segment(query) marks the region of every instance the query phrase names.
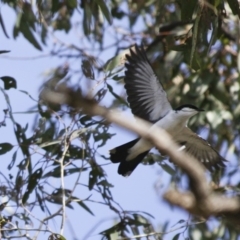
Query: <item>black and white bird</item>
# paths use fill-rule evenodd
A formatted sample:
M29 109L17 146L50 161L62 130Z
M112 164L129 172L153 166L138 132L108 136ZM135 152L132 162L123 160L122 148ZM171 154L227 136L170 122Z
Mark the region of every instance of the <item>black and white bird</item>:
M128 101L133 114L138 117L148 121L160 127L168 132L172 137L181 147L180 149L185 151L197 159L204 164L206 168L210 170L217 169L225 166L223 162L226 161L207 141L203 139L193 132L186 126L189 119L196 114L204 110L190 104L182 105L175 109L172 108L167 98L167 95L152 68L147 58L146 53L143 47L139 47L135 44L135 52L130 48L130 55L126 55L127 63L125 63L126 70L125 73L125 86L128 97ZM134 140L110 150L110 160L114 163L120 163L118 170L118 173L124 176L129 176L131 173L155 145L141 137Z

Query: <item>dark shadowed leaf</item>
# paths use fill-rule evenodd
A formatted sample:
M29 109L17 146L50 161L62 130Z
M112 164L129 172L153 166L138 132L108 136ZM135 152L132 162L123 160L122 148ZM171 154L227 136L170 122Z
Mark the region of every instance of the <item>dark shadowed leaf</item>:
M42 27L41 33L41 37L42 43L46 45L46 42L47 32L48 34L46 26L42 25L41 27Z
M14 146L12 144L8 143L1 143L0 146L0 155L5 154L7 152L11 151L11 150Z
M79 120L82 125L84 125L84 127L87 127L100 123L100 121L97 121L95 120L91 117L87 115L83 115Z
M20 170L26 170L29 164L29 158L26 158L22 160L17 166Z
M76 201L77 204L83 208L92 215L94 216L94 214L90 209L83 201L78 198L74 197L70 198L74 201Z
M107 229L99 233L100 234L105 235L103 236L108 236L113 233L116 232L122 231L124 230L126 226L125 222L122 221L118 223L114 225L114 226Z
M85 157L86 156L86 152L84 151L85 150L75 145L70 145L69 150L68 148L68 153L72 160L73 159L81 159Z
M18 218L23 220L25 224L32 225L33 224L31 218L30 219L29 214L25 213L27 214L23 213L18 213L13 216L16 216Z
M173 240L178 240L180 236L181 233L179 233L175 235L172 239Z
M104 172L103 172L102 168L94 164L96 163L92 162L91 165L92 165L92 169L89 173L89 182L88 184L89 190L92 190L95 185L99 179L103 177L104 176Z
M0 211L3 211L6 206L8 202L7 200L6 202L5 202L1 204L0 205Z
M128 104L123 98L118 95L113 91L113 87L111 85L107 84L107 87L110 93L121 103L127 106L128 106Z
M83 74L88 78L89 78L93 80L95 79L94 74L94 73L91 62L89 60L85 59L83 61L82 59L82 64L81 66Z
M30 30L30 25L26 22L24 18L22 18L20 24L19 29L27 40L37 49L41 51L42 49L38 42L37 41L31 29Z
M99 182L98 181L97 185L101 185L105 187L115 187L113 185L105 180L103 180Z
M107 141L108 140L112 138L112 136L116 135L114 134L109 133L108 134L107 129L103 129L106 130L101 133L99 132L94 132L93 135L95 142L97 142L101 141L99 145L97 146L100 147L104 146Z
M184 21L190 21L192 20L192 16L197 3L199 2L196 0L189 1L181 0L179 1L181 8L181 20Z
M92 170L91 172L90 170L89 176L89 180L88 184L89 190L92 190L94 186L97 182L97 177L98 179L97 172L97 171Z
M7 76L5 76L1 77L1 78L4 83L4 89L7 90L11 88L17 88L17 84L15 79L11 77Z
M2 16L0 12L0 24L4 33L7 38L9 38L8 34L7 34L6 30L3 19L2 20Z
M189 20L189 22L181 21L179 21L168 24L165 24L159 28L159 31L160 35L171 35L169 34L176 36L180 36L188 33L193 26L193 22L192 24Z
M86 36L90 34L91 30L91 26L92 14L91 9L88 3L89 2L85 2L84 7L85 5L84 9L83 22L83 27L84 33Z
M103 88L101 89L96 93L94 97L97 102L99 102L103 99L107 92L107 89Z
M43 212L45 212L42 198L41 197L37 190L36 191L36 196L40 207Z
M9 53L11 51L5 50L0 50L0 54Z
M28 169L29 173L32 173L31 156L30 157L29 147L30 143L29 142L24 131L24 130L20 124L16 123L15 124L15 134L22 152L26 158L28 162Z
M38 169L34 172L34 173L30 175L28 182L27 190L26 191L23 197L22 202L24 204L25 204L29 197L29 196L32 192L38 183L41 178L42 174L42 169L40 168Z
M107 20L110 25L112 24L112 17L111 13L110 13L108 8L106 4L106 1L102 0L96 0L96 2L99 6L103 14Z
M66 189L64 190L60 189L62 188L57 188L51 193L53 194L47 195L49 196L45 199L48 201L52 203L62 205L62 197L64 193L66 197L66 201L67 199L70 195L71 194L71 190ZM68 208L73 209L73 208L70 202L69 201L66 205Z
M93 120L90 116L86 115L82 117L79 119L79 120L81 124L86 126L90 126L93 124L91 124Z
M240 19L240 10L239 1L237 0L227 0L228 3L234 15L238 15Z
M8 170L12 170L11 169L14 165L16 160L17 152L17 150L16 150L13 155L12 158L12 160L8 166Z

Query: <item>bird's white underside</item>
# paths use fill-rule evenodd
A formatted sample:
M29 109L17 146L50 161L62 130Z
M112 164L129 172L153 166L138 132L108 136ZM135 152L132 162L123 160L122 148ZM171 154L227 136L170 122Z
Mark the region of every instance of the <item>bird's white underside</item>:
M184 129L187 128L187 122L190 117L198 113L196 110L192 109L184 109L184 111L180 110L180 111L171 110L168 114L153 125L149 130L154 132L155 127L159 127L167 131L173 138L173 139L181 135L182 135L183 130L185 134ZM129 154L126 160L129 161L137 156L142 153L149 150L154 147L154 145L148 141L142 138L133 146L133 147L129 149Z

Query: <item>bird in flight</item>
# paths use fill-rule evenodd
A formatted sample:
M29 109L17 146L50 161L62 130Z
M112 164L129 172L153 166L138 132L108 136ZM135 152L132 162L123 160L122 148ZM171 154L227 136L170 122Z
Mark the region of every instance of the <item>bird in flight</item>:
M176 143L180 146L180 150L183 150L197 159L209 170L217 169L225 166L223 162L227 160L222 157L209 143L190 130L187 126L188 119L203 110L191 104L185 104L173 109L167 98L167 95L152 68L149 62L144 49L143 46L139 47L135 44L135 52L130 48L130 55L126 55L127 62L125 64L126 69L125 74L125 88L128 96L127 99L133 114L138 117L148 121L168 132ZM132 172L154 146L151 142L143 138L138 138L134 140L110 150L110 160L114 163L120 163L118 169L118 174L125 176L129 176Z

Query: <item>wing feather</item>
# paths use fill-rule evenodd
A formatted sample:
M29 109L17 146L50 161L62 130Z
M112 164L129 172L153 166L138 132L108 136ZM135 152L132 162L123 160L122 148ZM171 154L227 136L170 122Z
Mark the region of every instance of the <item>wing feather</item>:
M133 114L141 118L149 121L154 123L165 116L172 108L167 98L166 92L164 90L160 82L154 72L148 60L144 49L135 45L135 52L130 48L130 55L126 55L127 62L125 65L126 69L125 74L125 86L127 93L128 97L128 101L132 110Z
M205 165L206 168L211 171L215 169L218 169L225 166L224 162L228 161L220 155L217 150L214 149L207 141L200 137L196 134L186 127L182 133L181 131L181 135L176 137L175 140L178 144L182 146L184 145L185 146L184 151L193 156Z

